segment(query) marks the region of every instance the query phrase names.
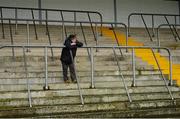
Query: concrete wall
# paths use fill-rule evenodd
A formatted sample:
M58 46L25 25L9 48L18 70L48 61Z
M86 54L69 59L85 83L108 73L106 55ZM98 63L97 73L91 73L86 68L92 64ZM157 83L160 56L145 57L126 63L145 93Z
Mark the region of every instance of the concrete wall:
M173 1L155 0L117 0L117 12L118 16L117 18L119 22L127 23L127 19L129 14L133 12L137 12L156 13L161 13L178 14L179 9L178 8L178 3ZM79 10L85 10L98 11L103 14L104 21L114 21L113 2L113 0L42 0L42 8L66 9ZM8 6L27 7L38 7L38 0L0 0L0 5L3 6ZM143 26L142 21L142 20L136 17L134 17L132 21L133 26L134 26L138 27ZM25 12L18 13L19 18L31 18L31 15L29 11ZM49 19L60 19L60 17L59 13L51 12L49 14ZM8 17L14 16L14 12L9 10L3 10L4 14ZM71 20L73 19L72 14L65 14L65 20ZM87 15L81 15L83 14L79 15L78 20L87 20ZM157 24L165 22L165 20L161 18L155 18ZM147 21L148 25L150 25L151 21L150 22L151 18L145 17ZM37 19L38 17L38 12L35 12L35 15ZM93 14L94 21L95 21L97 17L96 18ZM174 20L169 18L173 24Z
M151 13L174 14L179 14L178 2L173 1L157 0L117 0L118 2L118 13L119 15L118 20L127 23L127 15L134 12L147 13ZM133 25L136 26L142 26L142 20L137 18L138 17L134 17L132 21L131 19ZM154 23L156 24L163 23L161 22L166 23L164 18L160 17L155 17L156 22ZM147 23L151 23L151 17L145 17ZM170 18L168 19L171 20L171 23L174 23L174 20Z

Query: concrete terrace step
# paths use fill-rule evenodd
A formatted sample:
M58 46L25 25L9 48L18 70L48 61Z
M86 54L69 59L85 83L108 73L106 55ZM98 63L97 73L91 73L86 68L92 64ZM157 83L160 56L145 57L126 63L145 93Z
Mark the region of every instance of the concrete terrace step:
M43 98L33 98L32 101L32 105L36 107L36 106L40 106L47 105L45 106L52 105L70 105L80 104L80 98L78 97L47 97ZM85 105L92 104L97 104L118 102L127 102L128 100L127 95L125 94L121 94L119 95L106 95L88 96L84 96L84 99ZM165 93L161 93L161 95L158 93L153 93L151 94L140 94L142 95L131 94L131 97L134 103L135 102L140 100L144 101L151 100L156 100L160 99L165 100L170 100L171 98ZM7 101L5 100L0 100L0 110L3 105L6 105L6 107L24 107L28 106L28 101L26 98L22 99L24 98L20 99L11 99ZM174 97L176 97L176 99L178 99L180 98L178 94L177 93L173 93Z
M33 98L52 97L63 96L68 97L75 96L79 96L79 94L78 89L67 89L69 90L63 89L65 90L61 89L62 90L58 89L60 90L54 90L42 91L44 90L31 91L31 97ZM122 94L126 94L125 88L123 87L117 88L118 87L114 88L105 88L89 89L82 89L82 93L84 97L88 96L105 95L113 95ZM169 95L166 87L164 86L157 86L159 87L151 86L147 86L145 87L128 87L128 90L130 94L138 94L136 95L144 94L148 94L146 95L153 93L159 93L159 96L161 96L161 93L166 93L166 97L167 96ZM17 99L26 98L27 100L27 91L21 91L15 92L10 91L12 92L7 91L9 92L1 92L0 99L10 99L14 98ZM180 89L177 87L170 87L170 90L173 92L179 92ZM148 97L147 98L148 100Z
M23 78L25 77L25 73L20 72L16 71L17 72L6 72L0 73L0 77L3 78ZM98 71L94 72L94 76L113 76L111 75L119 76L119 71L117 70L111 71L107 71L105 68L103 72L103 69L102 71ZM140 71L136 71L135 74L138 75L159 75L160 73L159 71L149 70L138 70ZM44 71L41 71L37 72L30 72L28 73L28 77L43 77L45 76L45 72ZM63 75L62 74L62 72L60 71L49 71L48 74L49 77L54 77ZM80 76L87 76L89 75L90 77L90 73L92 72L88 71L77 71L77 75ZM125 71L127 70L121 72L123 73L121 74L126 75L131 75L133 74L132 71Z
M117 71L118 69L118 67L114 65L115 66L108 66L101 65L94 67L94 69L95 73L97 71L104 71L105 68L108 71ZM0 69L0 73L3 72L13 72L17 70L20 72L24 72L24 67L17 67L15 66L13 70L13 67L12 66L8 68L6 67L4 67L6 68L0 67L4 69ZM28 68L28 72L37 72L44 71L45 69L45 67L44 66L40 67L39 66L35 67L26 67ZM76 65L77 71L89 71L91 70L91 66L89 65L85 65L81 66L82 64L80 65ZM150 66L146 66L142 65L140 66L136 66L136 70L140 71L145 70L149 70L153 71L154 69L154 68ZM56 65L58 66L48 66L48 71L60 71L58 72L62 71L62 66L60 65ZM132 65L122 65L120 66L123 71L131 71L132 69Z
M0 117L37 117L35 116L44 117L53 117L53 115L58 117L71 117L73 114L74 116L73 117L80 117L78 116L86 117L90 117L91 114L95 113L94 117L106 117L106 115L110 115L107 117L146 117L161 114L165 114L161 111L167 111L168 109L168 113L166 113L171 115L175 114L178 114L180 111L178 108L180 104L178 103L174 106L173 102L168 100L157 100L156 102L150 101L145 101L130 103L126 102L120 102L101 104L88 104L83 106L81 105L75 105L47 106L41 106L30 108L21 108L7 109L1 110ZM176 111L171 109L170 107L176 107L177 110ZM137 115L137 110L138 110L143 113L141 113ZM100 113L103 112L105 113ZM99 116L97 115L100 114ZM169 106L169 110L168 108ZM117 112L117 116L116 114Z
M95 81L95 87L98 88L115 88L124 87L122 80L120 78L118 81L118 79L115 81L108 81L108 82L104 80L105 81L100 81L98 83L96 79ZM0 92L6 91L4 92L11 91L26 91L27 89L27 83L22 84L13 83L15 84L1 84L0 87ZM155 80L144 80L144 81L137 79L136 82L136 86L140 87L153 86L151 87L160 86L165 86L165 84L163 80L153 79ZM60 89L66 90L73 89L77 89L77 85L72 83L68 84L66 84L63 82L56 82L52 83L49 83L49 86L51 90L62 90ZM32 90L42 90L44 85L44 83L39 84L35 84L30 81L31 82L30 85ZM84 81L80 81L80 85L82 89L86 89L90 88L90 81L86 82ZM131 87L133 81L125 79L125 82L127 86Z
M27 79L25 78L17 78L13 77L15 78L0 78L0 84L27 84ZM96 77L98 76L94 77L95 84L96 83L101 82L114 82L119 81L121 80L120 76L116 76L112 75L113 76L102 76ZM143 82L148 81L146 82L151 81L155 81L155 83L157 79L157 81L162 80L162 77L159 75L136 75L136 79L139 80L136 82L141 81ZM45 78L46 77L29 77L30 82L33 84L44 84ZM51 83L64 83L63 78L62 76L58 77L52 76L54 77L48 77L48 82ZM78 79L79 77L80 82L90 83L91 79L91 77L89 76L82 76L80 77L79 75ZM132 75L126 76L124 76L126 82L127 81L133 82L132 81Z
M0 68L2 69L7 68L18 67L16 68L20 67L23 68L24 66L24 62L22 61L12 61L12 59L8 60L10 61L6 60L5 61L5 62L0 61L1 66ZM99 59L96 59L95 57L94 61L95 59L94 66L100 67L98 66L116 66L117 68L117 61L113 60L111 61L107 61ZM78 66L82 65L83 66L90 66L90 61L88 57L84 58L86 59L78 58L78 56L75 60L75 64ZM45 63L42 58L42 61L34 60L33 62L32 60L28 62L27 63L27 67L44 67ZM46 63L48 63L48 67L60 67L61 65L61 61L59 59L55 60L52 61L51 59ZM123 62L120 58L119 62L121 66L128 65L132 65L132 60L131 62L129 58L129 62L127 58L127 60L123 60ZM137 59L136 61L137 66L145 66L150 67L144 62L140 62L142 61Z
M106 48L108 49L102 48L98 48L98 52L95 51L97 49L94 49L94 57L95 56L111 56L113 55L113 51L112 48ZM42 56L40 57L44 56L44 48L30 48L30 51L32 52L26 52L26 56L32 56L30 57L34 56L32 57L37 56L35 57ZM12 59L12 48L3 48L5 49L1 49L0 54L1 52L1 56L8 58L8 57ZM87 49L85 48L79 48L77 52L77 56L88 56ZM21 57L22 59L23 53L22 55L23 51L22 53L23 49L21 48L15 48L15 55L18 59L19 58ZM52 48L53 50L54 56L57 57L57 56L60 57L60 52L61 54L62 49ZM122 51L125 57L127 55L127 56L131 55L129 51L127 54L126 50L127 49L123 49ZM48 52L48 56L51 56L51 50L49 47ZM121 55L118 53L121 51L117 50L116 51L117 55Z

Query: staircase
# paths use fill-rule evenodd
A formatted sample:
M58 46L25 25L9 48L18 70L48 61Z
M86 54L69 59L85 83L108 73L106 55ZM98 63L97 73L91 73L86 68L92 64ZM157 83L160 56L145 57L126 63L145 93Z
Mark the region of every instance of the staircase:
M53 49L54 55L54 60L51 59L50 48L48 51L48 81L50 89L45 91L43 89L45 77L45 68L44 49L32 48L30 52L26 52L28 76L30 83L32 102L32 107L29 107L27 88L27 81L24 66L24 61L22 49L18 47L15 51L15 60L12 59L12 53L10 48L0 49L0 89L1 93L0 98L0 117L42 117L51 118L83 117L105 118L116 117L176 117L180 116L180 96L179 94L180 88L174 85L169 87L175 100L172 100L158 70L154 69L152 65L149 65L140 58L136 57L136 86L132 87L132 53L122 50L124 57L121 57L118 48L116 51L120 65L132 102L129 102L118 68L112 49L99 49L97 53L94 48L94 69L95 67L94 78L95 88L90 88L91 84L91 67L88 55L87 50L83 49L78 49L76 60L75 64L76 64L77 73L85 105L82 106L78 90L77 84L70 83L66 85L63 81L62 76L61 62L59 61L61 49ZM38 26L38 40L36 40L32 29L30 32L30 44L35 45L39 44L44 45L48 45L48 39L43 28L45 26ZM50 26L50 32L52 40L52 45L62 44L63 42L61 35L61 27L55 26ZM18 27L18 34L14 36L15 44L26 44L26 26L22 25ZM110 37L102 36L99 40L99 45L109 45L114 46L116 42ZM89 27L86 28L86 33L88 45L94 45L95 43ZM8 35L8 29L6 26L6 39L1 39L1 44L10 44L10 38ZM80 41L84 42L81 34L80 27L77 30L78 37ZM73 33L73 28L69 26L68 31L69 33Z

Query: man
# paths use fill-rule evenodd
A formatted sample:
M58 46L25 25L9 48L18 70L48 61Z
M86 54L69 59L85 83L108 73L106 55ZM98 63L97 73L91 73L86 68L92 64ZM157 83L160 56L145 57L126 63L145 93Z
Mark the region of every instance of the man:
M65 44L65 48L63 48L61 55L61 59L60 57L62 64L63 74L64 82L66 83L70 83L70 79L69 81L67 74L68 74L68 69L69 67L71 79L73 83L76 83L77 82L74 66L74 59L76 55L77 47L82 47L83 45L83 43L82 43L77 40L77 36L75 35L69 35L69 36L65 41L64 46Z

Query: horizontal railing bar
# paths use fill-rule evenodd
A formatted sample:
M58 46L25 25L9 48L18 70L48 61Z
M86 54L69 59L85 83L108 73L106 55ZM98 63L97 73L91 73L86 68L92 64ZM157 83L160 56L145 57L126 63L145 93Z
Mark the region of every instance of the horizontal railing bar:
M153 18L152 19L152 23L153 25L152 26L154 31L154 25L153 27L154 23L154 16L165 17L171 17L169 16L173 17L172 16L176 18L178 15L180 18L180 14L160 14L146 13L132 13L128 15L128 36L132 36L130 34L130 23L131 25L130 20L132 16L152 16Z
M0 6L0 8L5 9L18 9L31 10L36 10L47 11L45 10L50 11L58 11L71 12L76 12L89 13L96 13L102 16L100 12L94 11L78 10L69 10L55 9L46 9L42 8L42 9L35 8L31 8L17 7L10 7Z
M90 23L89 21L71 21L65 20L67 21L59 20L51 20L41 19L43 20L35 19L21 19L7 18L0 18L0 20L9 20L16 21L14 20L21 21L36 21L40 22L38 21L47 22L45 21L52 22L59 22L72 23ZM92 21L91 23L97 24L120 24L126 26L126 24L119 22L98 22Z
M130 49L134 49L132 48L137 49L163 49L169 51L170 51L170 49L166 47L162 47L152 46L154 47L146 46L86 46L82 47L78 47L79 49L86 48L115 48L128 49L126 48ZM23 47L28 48L46 48L44 47L51 48L63 48L66 46L60 46L50 45L52 46L48 45L2 45L4 46L0 46L0 49L7 47L14 47L19 48Z
M132 13L130 14L129 15L129 16L136 15L147 15L160 16L180 16L180 15L176 14L159 14L147 13Z
M170 77L169 81L170 79L169 85L172 85L172 57L170 49L165 47L160 47L154 46L156 47L142 46L86 46L82 47L78 47L81 48L116 48L127 49L125 50L130 49L159 49L166 50L169 56L170 71L169 74L170 72L169 76L170 74L169 78ZM63 48L66 46L57 46L41 45L27 45L29 46L25 45L23 46L21 45L1 45L0 48L1 49L8 47L9 48L15 47L16 48L24 48L22 47L27 48Z
M180 24L161 24L158 26L158 30L160 27L167 26L180 26Z
M176 26L180 26L180 24L160 24L157 29L157 45L159 48L161 43L160 40L160 29L163 27L170 26L174 26L172 27ZM180 37L177 31L175 31L178 38L179 40L180 38ZM176 30L176 29L175 28L175 30Z

